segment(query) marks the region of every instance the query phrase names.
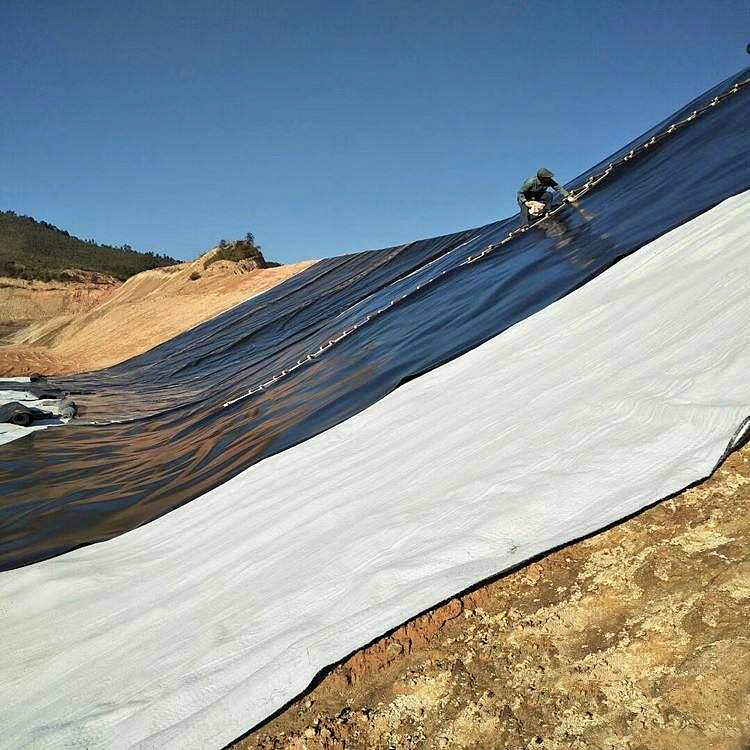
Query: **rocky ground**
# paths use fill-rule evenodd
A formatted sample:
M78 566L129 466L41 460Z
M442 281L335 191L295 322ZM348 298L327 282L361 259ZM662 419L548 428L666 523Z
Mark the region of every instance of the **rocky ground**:
M230 747L234 750L316 750L466 748L489 750L748 750L750 741L750 446L730 456L712 478L602 533L559 550L424 614L328 671L313 688L270 721Z

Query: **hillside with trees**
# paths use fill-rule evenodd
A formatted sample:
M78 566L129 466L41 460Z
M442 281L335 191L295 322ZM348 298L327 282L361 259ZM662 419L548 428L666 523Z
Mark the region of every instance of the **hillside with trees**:
M122 280L145 270L176 264L180 262L165 255L148 252L143 253L135 251L128 245L117 247L99 244L92 239L81 239L45 221L39 221L31 217L19 215L12 211L0 212L0 276L33 280L51 281L69 279L65 269L79 269L107 274Z

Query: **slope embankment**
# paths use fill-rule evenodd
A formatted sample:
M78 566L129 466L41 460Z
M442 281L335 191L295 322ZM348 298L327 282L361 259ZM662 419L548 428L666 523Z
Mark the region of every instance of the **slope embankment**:
M8 277L0 277L0 344L6 343L15 334L31 325L63 315L70 315L89 311L106 300L123 283L110 275L87 271L68 269L65 273L68 278L64 281L52 281L30 280Z
M570 184L577 207L566 203L538 224L520 230L512 218L470 231L323 261L281 286L108 371L59 378L60 387L81 392L86 420L6 444L1 555L4 651L13 656L0 670L4 746L74 746L222 747L302 694L321 671L443 601L446 634L459 615L475 622L455 651L405 678L420 690L394 698L416 710L362 740L343 735L329 718L353 712L348 705L312 718L299 737L269 739L269 747L310 748L318 730L326 747L438 747L656 748L713 747L730 732L746 748L746 715L746 634L734 613L745 604L743 503L732 495L662 504L643 529L646 547L615 531L599 546L592 536L711 475L747 435L750 383L748 267L744 243L750 224L750 186L745 169L750 81L742 71ZM535 591L484 600L458 594L529 561ZM550 553L588 537L594 559L571 574L578 551L550 560ZM505 617L513 632L485 649ZM335 676L354 686L359 662ZM478 690L468 701L458 693L472 678ZM525 732L503 738L498 719ZM420 721L428 712L452 720L452 725ZM741 697L720 690L728 673ZM726 477L730 486L743 487L740 469ZM374 713L373 721L388 724L390 712ZM690 557L706 551L705 569ZM612 722L618 734L593 731ZM658 734L674 728L671 745ZM182 284L202 279L196 270Z
M143 352L279 283L309 266L311 261L265 269L253 268L251 263L220 260L205 267L207 255L196 261L142 272L121 283L113 279L107 284L71 285L13 280L0 293L0 320L7 321L5 334L0 347L0 376L25 375L35 372L50 374L65 374L92 370L113 365Z

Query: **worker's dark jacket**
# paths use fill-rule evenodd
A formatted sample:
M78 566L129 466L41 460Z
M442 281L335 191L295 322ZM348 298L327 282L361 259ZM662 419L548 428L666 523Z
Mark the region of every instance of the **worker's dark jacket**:
M549 206L551 202L552 196L546 191L550 188L566 198L569 193L555 181L548 185L544 184L535 176L524 181L519 190L517 196L517 200L521 211L523 223L528 223L529 219L528 210L524 203L530 200L541 201Z

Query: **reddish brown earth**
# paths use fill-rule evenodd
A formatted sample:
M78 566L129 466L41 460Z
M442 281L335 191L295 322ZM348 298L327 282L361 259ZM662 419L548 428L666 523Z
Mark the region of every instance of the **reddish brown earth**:
M320 682L271 721L231 746L235 750L317 750L467 748L479 750L748 750L750 740L750 446L730 456L712 478L608 530L557 551L412 620L330 670Z

